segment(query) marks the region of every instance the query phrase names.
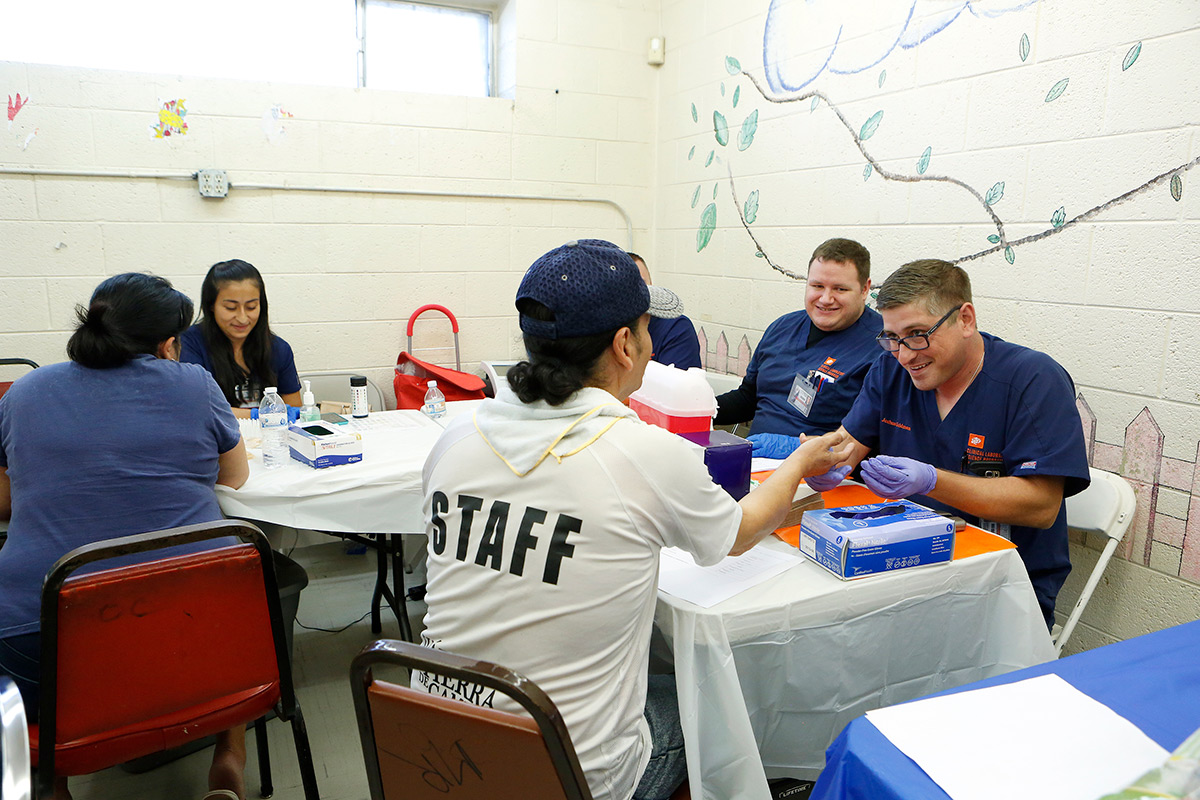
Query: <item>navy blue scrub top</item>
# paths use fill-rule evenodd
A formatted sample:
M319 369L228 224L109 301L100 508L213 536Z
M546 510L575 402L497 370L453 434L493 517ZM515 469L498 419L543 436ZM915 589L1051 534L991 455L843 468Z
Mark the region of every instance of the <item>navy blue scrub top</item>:
M810 348L806 345L813 325L806 312L802 310L783 315L768 327L753 355L745 379L755 385L757 400L752 427L753 433L818 434L836 430L855 399L871 364L881 356L887 356L874 339L882 329L882 317L871 308L866 308L859 319L848 328L827 334ZM833 379L817 378L819 388L807 419L787 401L796 375L807 376L811 370Z
M939 415L934 390L919 391L895 357L888 354L871 368L859 397L842 424L857 441L879 453L912 458L948 471L963 472L966 461L1001 461L1004 476L1052 475L1065 477L1064 498L1084 490L1090 481L1082 424L1075 403L1075 388L1067 371L1047 355L982 333L985 349L983 368L943 421ZM1051 622L1055 598L1070 569L1065 502L1053 526L1043 530L1022 526L1011 526L1012 538L1024 562L1047 620ZM923 495L910 497L914 502L957 515L976 525L979 519Z
M698 337L693 324L688 317L682 315L675 318L663 318L651 317L648 326L648 332L652 341L652 360L681 369L702 366Z

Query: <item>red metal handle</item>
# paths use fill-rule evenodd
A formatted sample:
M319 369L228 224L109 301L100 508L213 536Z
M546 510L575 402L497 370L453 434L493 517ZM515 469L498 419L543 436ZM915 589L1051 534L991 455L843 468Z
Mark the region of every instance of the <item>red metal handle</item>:
M407 324L407 336L411 339L416 319L425 311L434 310L439 311L448 317L452 326L453 333L458 334L459 330L459 326L457 320L451 311L442 305L436 304L427 304L417 309L410 317ZM410 352L411 350L411 341L410 343Z

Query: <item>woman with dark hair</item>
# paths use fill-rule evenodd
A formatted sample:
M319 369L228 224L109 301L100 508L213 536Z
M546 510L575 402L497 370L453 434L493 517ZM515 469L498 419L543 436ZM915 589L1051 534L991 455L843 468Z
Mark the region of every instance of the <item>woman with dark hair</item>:
M18 379L0 401L0 519L9 519L8 538L0 553L0 673L11 674L21 691L30 720L37 720L40 651L39 616L41 584L50 567L64 554L83 545L110 538L223 519L214 491L215 483L239 488L250 473L245 448L226 399L210 375L197 365L178 363L179 338L193 317L193 303L162 277L127 272L105 280L96 289L87 308L77 307L78 324L66 347L70 361L41 367ZM243 797L244 727L220 734L209 779L212 797ZM55 798L70 798L64 777L55 784ZM177 548L180 553L215 546L211 542Z
M206 275L201 290L201 321L183 332L181 361L200 364L211 373L238 417L249 418L262 399L264 388L274 386L288 406L300 407L301 388L291 347L281 338L271 333L268 318L268 303L262 276L254 266L243 260L235 259L214 264Z

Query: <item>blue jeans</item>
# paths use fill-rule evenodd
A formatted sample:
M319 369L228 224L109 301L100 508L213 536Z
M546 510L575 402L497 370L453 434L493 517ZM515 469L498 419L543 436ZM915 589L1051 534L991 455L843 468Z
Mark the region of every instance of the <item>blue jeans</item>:
M25 706L27 719L31 724L38 721L38 692L40 673L40 632L0 639L0 674L10 675L21 694Z
M633 796L633 800L668 800L672 794L687 777L687 769L676 689L675 675L670 674L649 674L645 712L651 735L651 757Z

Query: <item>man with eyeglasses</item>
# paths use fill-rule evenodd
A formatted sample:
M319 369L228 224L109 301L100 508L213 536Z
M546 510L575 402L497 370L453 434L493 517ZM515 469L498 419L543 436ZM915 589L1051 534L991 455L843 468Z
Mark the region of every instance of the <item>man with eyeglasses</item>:
M876 300L884 325L876 341L893 356L874 363L856 400L841 426L854 440L850 462L808 483L820 488L840 481L860 460L862 480L873 492L889 499L902 497L964 518L1013 540L1025 564L1048 626L1052 626L1055 599L1070 569L1064 498L1082 491L1089 483L1088 464L1073 382L1067 372L1049 356L979 331L967 272L943 260L920 260L902 266L883 282ZM863 461L872 450L880 455Z
M734 424L753 419L751 440L756 457L784 458L800 444L800 434L818 434L836 426L854 401L872 362L880 355L873 341L882 324L879 314L865 305L870 288L870 251L854 240L834 238L821 243L811 255L806 282L804 308L781 316L766 329L739 388L718 396L717 424Z

